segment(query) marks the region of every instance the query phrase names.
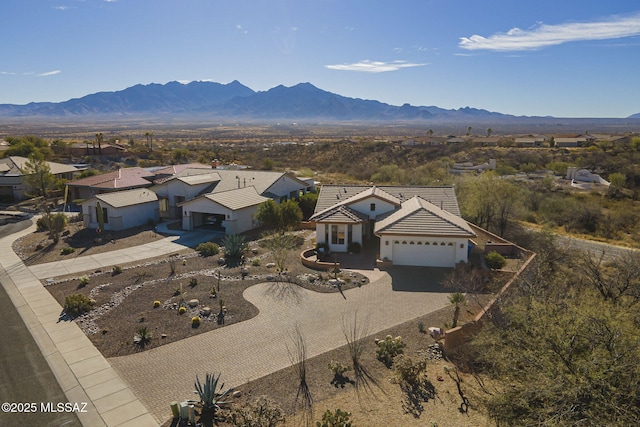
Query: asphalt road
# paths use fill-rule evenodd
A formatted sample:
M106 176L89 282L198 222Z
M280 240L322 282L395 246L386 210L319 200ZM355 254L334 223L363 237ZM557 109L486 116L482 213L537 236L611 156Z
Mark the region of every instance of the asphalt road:
M604 252L606 258L611 258L620 256L630 251L636 250L620 246L580 239L557 235L555 237L559 243L569 249L572 249L589 252L593 255L599 256Z
M50 412L48 407L42 408L41 404L67 402L67 399L46 361L4 288L0 285L0 346L0 403L16 403L13 408L18 412L5 412L4 405L0 414L0 427L51 426L79 427L82 425L74 413L64 412ZM31 225L30 220L0 226L0 238L21 230ZM35 411L25 413L26 409ZM29 403L26 408L21 404Z

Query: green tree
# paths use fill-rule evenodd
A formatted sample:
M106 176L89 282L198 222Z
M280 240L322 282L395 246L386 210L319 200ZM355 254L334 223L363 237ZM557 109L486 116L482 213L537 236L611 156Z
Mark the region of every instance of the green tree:
M102 151L101 146L104 139L103 133L97 133L96 136L96 140L98 147L98 151L99 155L102 155Z
M302 220L302 212L298 204L295 200L288 200L279 204L281 220L280 231L283 233L294 229L299 226L299 225Z
M48 158L52 156L53 152L46 141L36 136L28 135L27 136L17 137L8 136L4 139L9 143L9 147L3 151L2 156L4 157L15 156L28 157L32 154L37 155L42 155L43 158Z
M506 259L496 251L490 251L485 257L486 266L492 270L498 270L506 265Z
M314 192L308 192L299 197L297 202L302 212L302 218L307 221L313 214L316 206L318 197L318 193Z
M267 230L276 230L284 233L297 227L302 219L302 211L295 200L288 200L279 204L272 200L268 200L259 206L255 217Z
M61 184L61 181L52 174L49 164L44 159L44 155L38 152L30 154L22 170L24 177L24 181L28 188L27 195L34 197L42 196L46 199L51 191L58 188Z
M492 173L485 173L476 177L468 177L460 183L460 191L461 209L464 217L480 227L497 233L502 236L506 231L510 221L515 217L519 208L522 204L524 192L515 184L505 179L498 177Z
M280 211L277 203L273 200L269 199L258 206L258 209L255 216L256 220L264 226L267 230L275 230L279 228L280 220Z

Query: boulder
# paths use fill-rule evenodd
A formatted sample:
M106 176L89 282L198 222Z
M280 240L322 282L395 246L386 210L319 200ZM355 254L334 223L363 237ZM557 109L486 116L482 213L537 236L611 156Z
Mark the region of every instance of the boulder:
M198 306L199 302L199 300L197 299L190 299L187 304L191 307L193 308Z

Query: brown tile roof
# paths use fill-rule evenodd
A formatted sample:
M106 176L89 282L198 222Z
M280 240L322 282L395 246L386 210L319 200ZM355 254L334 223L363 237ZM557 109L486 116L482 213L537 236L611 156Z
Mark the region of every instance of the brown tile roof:
M405 201L400 209L377 221L374 230L375 234L419 235L442 236L474 237L475 234L467 222L460 217L444 210L433 204L416 196L409 200Z
M87 187L99 189L124 189L151 186L154 174L142 168L136 167L130 168L122 168L116 171L89 177L66 183L72 187Z

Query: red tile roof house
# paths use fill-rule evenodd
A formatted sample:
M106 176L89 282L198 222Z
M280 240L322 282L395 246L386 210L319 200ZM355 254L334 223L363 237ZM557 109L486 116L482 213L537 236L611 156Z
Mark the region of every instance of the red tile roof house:
M122 168L116 171L93 176L73 181L67 182L69 189L69 194L68 199L79 202L83 200L92 198L96 195L106 193L132 189L149 187L153 185L154 173L139 167L133 167L131 168Z
M316 222L316 242L327 244L331 252L347 252L349 245L353 242L363 244L365 239L379 238L379 258L395 265L441 267L453 267L460 262L468 262L468 249L470 241L476 234L465 220L461 218L459 208L453 187L375 186L354 186L324 185L320 191L315 212L310 220Z

